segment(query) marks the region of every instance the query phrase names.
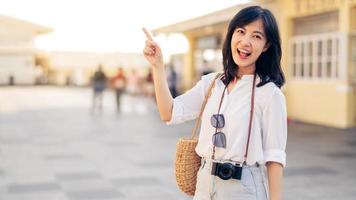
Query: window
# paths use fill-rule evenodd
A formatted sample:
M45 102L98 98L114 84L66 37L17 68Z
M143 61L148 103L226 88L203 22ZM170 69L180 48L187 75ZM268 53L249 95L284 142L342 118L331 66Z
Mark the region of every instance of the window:
M339 74L341 58L339 55L340 49L340 43L341 35L338 33L329 33L325 34L316 34L310 35L296 36L291 39L291 61L290 65L291 69L291 74L293 78L302 79L336 79L340 78Z

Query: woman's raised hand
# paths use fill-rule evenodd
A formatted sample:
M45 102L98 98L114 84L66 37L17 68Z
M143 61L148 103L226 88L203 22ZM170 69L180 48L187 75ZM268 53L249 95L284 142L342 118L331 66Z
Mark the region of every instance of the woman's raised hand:
M142 29L145 34L147 39L145 43L145 47L144 48L143 53L145 57L151 65L156 68L160 67L164 67L163 58L160 46L154 41L152 35L144 28L142 28Z
M144 49L143 48L143 53L145 57L152 66L153 64L153 75L155 91L156 100L161 119L165 121L169 121L171 119L172 115L173 99L170 93L165 72L163 58L161 49L157 43L153 39L150 33L143 27L143 31L147 38Z

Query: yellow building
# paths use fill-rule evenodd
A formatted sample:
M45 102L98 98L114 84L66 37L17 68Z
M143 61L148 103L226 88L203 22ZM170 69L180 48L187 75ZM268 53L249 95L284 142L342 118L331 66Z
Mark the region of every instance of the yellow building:
M221 50L227 27L230 20L238 11L244 7L257 4L269 9L274 13L279 25L282 42L282 64L287 80L283 90L287 99L288 112L289 118L306 122L340 128L347 128L356 126L356 0L260 0L247 4L239 5L196 18L159 28L154 30L155 34L162 33L166 34L177 33L183 33L188 40L190 48L184 59L183 80L184 89L191 87L207 66L214 70L222 70L221 57Z

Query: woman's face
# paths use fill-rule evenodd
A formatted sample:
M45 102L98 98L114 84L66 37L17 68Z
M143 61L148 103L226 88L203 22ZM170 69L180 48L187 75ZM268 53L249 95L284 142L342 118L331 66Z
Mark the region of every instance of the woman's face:
M239 67L241 69L255 68L255 64L258 58L262 53L268 49L267 40L264 31L263 23L261 19L259 19L243 27L237 27L234 32L232 36L231 43L232 56L234 61Z

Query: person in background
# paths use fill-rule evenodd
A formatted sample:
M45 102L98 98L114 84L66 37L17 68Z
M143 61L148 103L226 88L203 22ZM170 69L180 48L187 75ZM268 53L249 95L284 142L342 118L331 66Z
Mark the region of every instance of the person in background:
M171 93L173 98L174 98L178 95L177 90L177 74L175 70L173 65L171 65L173 64L169 65L169 68L167 78L169 89Z
M91 108L92 113L95 113L97 111L102 112L103 102L103 92L105 91L107 82L107 77L103 71L102 67L103 66L99 64L97 69L92 78L93 97L92 102L92 110Z
M210 66L208 61L204 59L203 62L202 67L201 71L202 69L201 76L203 76L209 74L215 71L213 70L212 70Z
M155 99L154 98L154 91L153 78L152 69L150 68L149 67L148 72L145 79L145 94L147 97Z
M115 91L116 101L117 113L120 113L121 109L121 97L125 90L126 86L126 78L124 74L124 72L122 68L118 68L117 73L112 79L112 86Z
M128 93L132 96L138 96L140 92L140 78L138 73L136 69L132 69L131 72L127 78L127 89Z

